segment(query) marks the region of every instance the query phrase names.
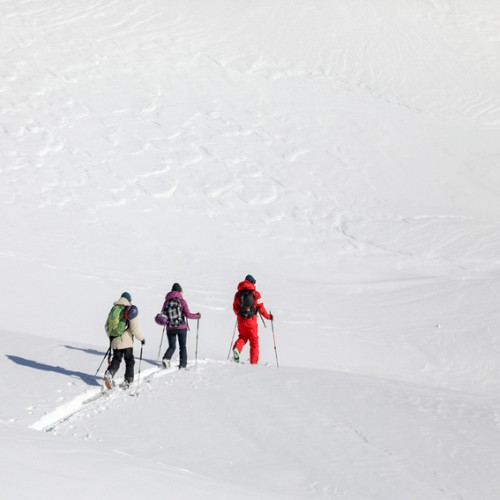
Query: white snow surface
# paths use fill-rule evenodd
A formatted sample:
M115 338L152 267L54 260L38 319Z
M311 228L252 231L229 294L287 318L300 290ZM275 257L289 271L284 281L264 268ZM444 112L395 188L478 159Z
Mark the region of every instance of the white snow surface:
M496 500L500 499L500 3L491 0L245 0L86 0L1 0L0 5L0 289L3 306L0 327L0 460L2 499L102 498L243 499ZM136 343L136 381L130 392L117 388L101 397L102 371L95 375L108 347L103 327L110 306L124 290L132 294L145 340L142 360ZM237 285L249 272L255 276L266 305L275 315L274 330L260 323L261 365L227 362L235 321L231 303ZM192 320L188 343L190 370L156 369L162 331L153 320L173 282L181 283L191 310L203 314L198 327Z

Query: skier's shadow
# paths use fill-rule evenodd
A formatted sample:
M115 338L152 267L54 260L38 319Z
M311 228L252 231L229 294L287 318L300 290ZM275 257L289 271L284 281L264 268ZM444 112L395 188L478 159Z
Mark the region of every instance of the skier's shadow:
M73 350L77 350L83 352L87 354L98 355L103 356L107 353L94 349L76 347L69 345L63 345L62 347Z
M104 356L106 353L102 351L99 351L95 349L81 348L68 345L64 345L62 346L68 349L77 350L78 350L88 354ZM158 366L158 361L150 359L144 358L143 357L142 361L149 364L154 366ZM138 361L136 355L136 362Z
M81 372L68 370L59 366L53 366L26 359L18 356L10 355L6 355L7 358L17 364L44 371L49 371L58 373L63 375L80 378L82 381L88 385L94 386L98 386L99 384L94 376Z

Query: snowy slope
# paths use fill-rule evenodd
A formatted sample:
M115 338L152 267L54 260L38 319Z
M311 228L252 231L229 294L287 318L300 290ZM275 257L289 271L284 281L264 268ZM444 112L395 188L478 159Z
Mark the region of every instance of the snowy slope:
M3 488L11 498L51 497L55 479L62 493L83 499L110 490L129 497L166 491L174 498L198 498L497 499L499 494L500 347L498 341L500 278L500 174L498 169L500 117L500 7L493 1L437 0L426 2L313 1L117 1L5 0L0 3L0 288L2 303L0 376L2 396L0 465L8 480ZM167 372L142 384L138 398L122 394L81 407L81 401L100 389L94 375L107 347L102 327L110 305L125 289L133 295L147 341L142 364L143 376L155 367L161 331L152 321L173 281L181 283L192 310L201 312L198 367L186 373ZM267 306L274 312L280 366L277 370L270 325L261 328L261 360L271 368L226 364L234 324L231 303L237 282L252 272ZM115 474L101 473L110 464L131 478L118 486ZM187 350L193 362L196 331L192 329Z
M104 354L77 344L69 346L21 336L17 345L10 341L12 352L1 360L2 373L7 373L5 397L19 404L2 410L2 428L9 434L2 455L2 467L27 470L42 498L49 498L52 493L51 481L61 476L60 494L85 499L112 484L113 490L131 497L142 492L155 495L163 488L174 498L300 498L304 496L323 498L453 498L457 491L466 498L494 498L497 481L499 436L497 416L491 409L498 405L494 399L371 377L312 369L242 366L203 358L187 372L175 369L155 371L154 360L145 360L141 366L142 383L131 392L118 389L84 405L81 400L102 392L84 367L98 362ZM7 483L7 491L15 492L16 498L31 498L33 483L26 484L14 473ZM12 353L25 351L24 346L32 341L36 361ZM116 481L124 471L135 484Z

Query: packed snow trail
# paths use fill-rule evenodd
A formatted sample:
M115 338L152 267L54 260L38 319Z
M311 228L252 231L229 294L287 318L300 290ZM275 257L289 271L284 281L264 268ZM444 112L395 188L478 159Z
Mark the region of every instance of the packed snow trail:
M112 389L108 390L104 385L97 388L90 389L72 399L68 402L58 407L54 410L48 413L36 422L29 426L31 429L49 432L53 430L55 425L70 418L72 416L90 405L104 398L110 400L127 394L131 396L138 396L140 386L154 378L162 377L169 373L177 371L178 367L172 367L168 369L161 367L153 367L141 373L127 389L123 389L118 385L122 382L120 378L115 379L115 385Z
M137 397L140 393L140 387L144 384L149 382L153 379L163 377L168 374L176 373L178 369L177 365L166 369L161 366L159 367L153 367L140 373L128 388L124 388L120 386L123 379L118 377L114 379L114 383L113 388L109 390L103 385L88 390L72 399L66 403L59 406L52 411L46 414L40 419L28 427L34 430L50 432L53 431L56 425L71 418L74 415L93 404L103 400L110 401L123 396L124 394ZM196 362L190 361L187 366L192 369L196 367ZM209 362L208 360L197 360L197 364L205 364ZM226 364L230 361L217 361L211 360L211 362ZM260 366L267 367L274 366L270 363L266 363ZM241 362L242 366L248 362Z

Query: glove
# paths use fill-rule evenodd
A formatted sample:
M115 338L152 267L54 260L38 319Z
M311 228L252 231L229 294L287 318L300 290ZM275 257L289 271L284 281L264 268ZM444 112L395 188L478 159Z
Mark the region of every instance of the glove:
M198 315L198 319L202 318L201 317L201 313L198 312L197 315Z
M274 317L273 314L270 314L270 321L273 321Z
M142 344L144 347L145 343L145 339L144 338L141 342L141 346Z

